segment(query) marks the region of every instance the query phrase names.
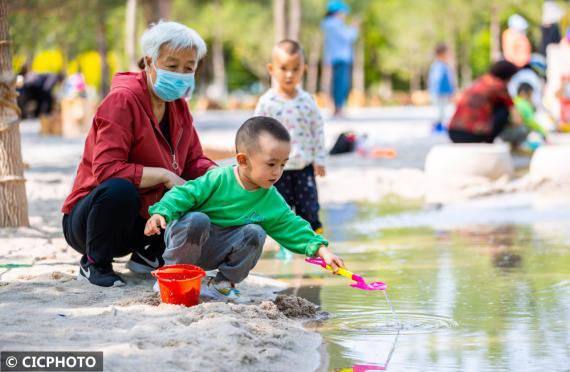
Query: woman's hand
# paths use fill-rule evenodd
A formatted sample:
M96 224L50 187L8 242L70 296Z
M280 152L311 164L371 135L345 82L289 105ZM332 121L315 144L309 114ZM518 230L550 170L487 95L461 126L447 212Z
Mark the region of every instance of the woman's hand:
M316 255L320 257L332 268L335 275L338 271L339 267L345 268L344 262L343 262L342 258L339 257L333 254L326 246L322 245L318 250L316 254Z
M185 185L186 181L174 173L165 169L164 182L163 182L165 186L167 189L171 189L175 186L180 186Z
M165 219L162 215L158 214L153 214L147 221L145 226L144 233L146 236L150 236L156 234L160 235L160 228L165 229L166 229L166 223Z
M175 186L179 185L183 185L186 181L174 173L164 168L154 167L148 167L144 166L143 171L139 187L144 188L152 187L159 184L164 184L169 190Z

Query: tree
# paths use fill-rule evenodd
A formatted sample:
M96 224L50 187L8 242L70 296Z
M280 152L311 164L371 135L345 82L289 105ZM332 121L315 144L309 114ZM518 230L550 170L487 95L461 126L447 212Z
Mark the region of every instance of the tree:
M109 85L110 71L109 65L107 59L108 49L108 45L106 37L106 10L103 4L103 0L101 0L97 10L97 16L98 18L96 34L97 32L97 50L100 56L101 62L101 75L100 96L102 100L108 93L110 89Z
M137 0L127 0L126 8L125 31L125 50L126 54L127 64L129 71L137 71L136 38L136 16Z
M12 68L11 42L10 42L6 0L0 0L0 227L29 226L25 185L25 180L23 176L23 164L21 151L19 125L21 118L21 113L16 104L16 94L14 90L15 78Z
M162 19L167 20L170 18L171 10L171 0L142 0L143 9L143 13L147 24L155 23Z

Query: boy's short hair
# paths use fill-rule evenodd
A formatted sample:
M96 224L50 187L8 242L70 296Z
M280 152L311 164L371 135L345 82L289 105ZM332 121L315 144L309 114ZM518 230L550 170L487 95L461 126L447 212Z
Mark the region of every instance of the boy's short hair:
M289 55L293 55L298 54L305 60L305 56L304 51L301 45L296 41L289 39L284 39L280 41L275 45L274 50L278 49L283 51Z
M534 88L529 84L525 82L522 82L519 86L517 90L517 94L520 95L521 93L525 93L532 94L532 93L534 90Z
M514 75L518 72L519 68L511 62L504 60L496 62L491 66L489 70L490 74L504 81L508 80Z
M448 48L446 44L445 43L441 43L437 45L435 50L436 56L440 56L448 51Z
M276 139L280 141L290 142L291 138L287 129L277 120L273 118L264 116L257 116L247 119L238 130L236 136L236 151L239 152L244 151L250 152L259 150L259 136L264 132L269 134Z

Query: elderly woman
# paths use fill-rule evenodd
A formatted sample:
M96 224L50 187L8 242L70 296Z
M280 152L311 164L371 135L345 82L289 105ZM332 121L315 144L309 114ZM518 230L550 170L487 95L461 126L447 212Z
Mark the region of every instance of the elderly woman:
M140 40L146 68L140 73L118 73L112 78L111 91L98 108L85 143L84 154L78 168L73 188L62 207L64 236L69 245L82 254L78 279L86 280L93 284L105 287L125 285L124 281L112 270L112 259L132 253L127 268L138 273L149 272L163 265L164 242L160 237L148 238L143 233L149 206L160 200L166 190L200 176L217 165L204 155L184 98L192 93L194 86L194 75L198 61L206 54L206 46L202 38L192 29L174 22L160 22L144 33Z

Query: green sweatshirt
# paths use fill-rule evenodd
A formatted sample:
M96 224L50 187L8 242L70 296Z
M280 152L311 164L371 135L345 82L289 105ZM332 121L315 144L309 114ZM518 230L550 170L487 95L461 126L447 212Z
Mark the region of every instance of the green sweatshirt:
M547 135L547 131L539 124L535 121L534 116L534 110L531 103L525 99L517 95L514 99L515 106L521 114L523 118L524 124L531 129L539 133L544 137L548 136Z
M149 215L159 214L165 217L167 224L188 212L201 212L207 214L213 224L224 226L236 226L254 223L259 224L266 232L270 236L287 249L295 253L313 256L321 245L328 245L328 241L321 236L314 233L308 222L295 215L278 192L273 186L268 189L261 188L255 191L247 191L238 182L233 170L233 166L225 166L211 170L201 177L187 182L182 186L176 186L166 193L160 201L149 208Z

